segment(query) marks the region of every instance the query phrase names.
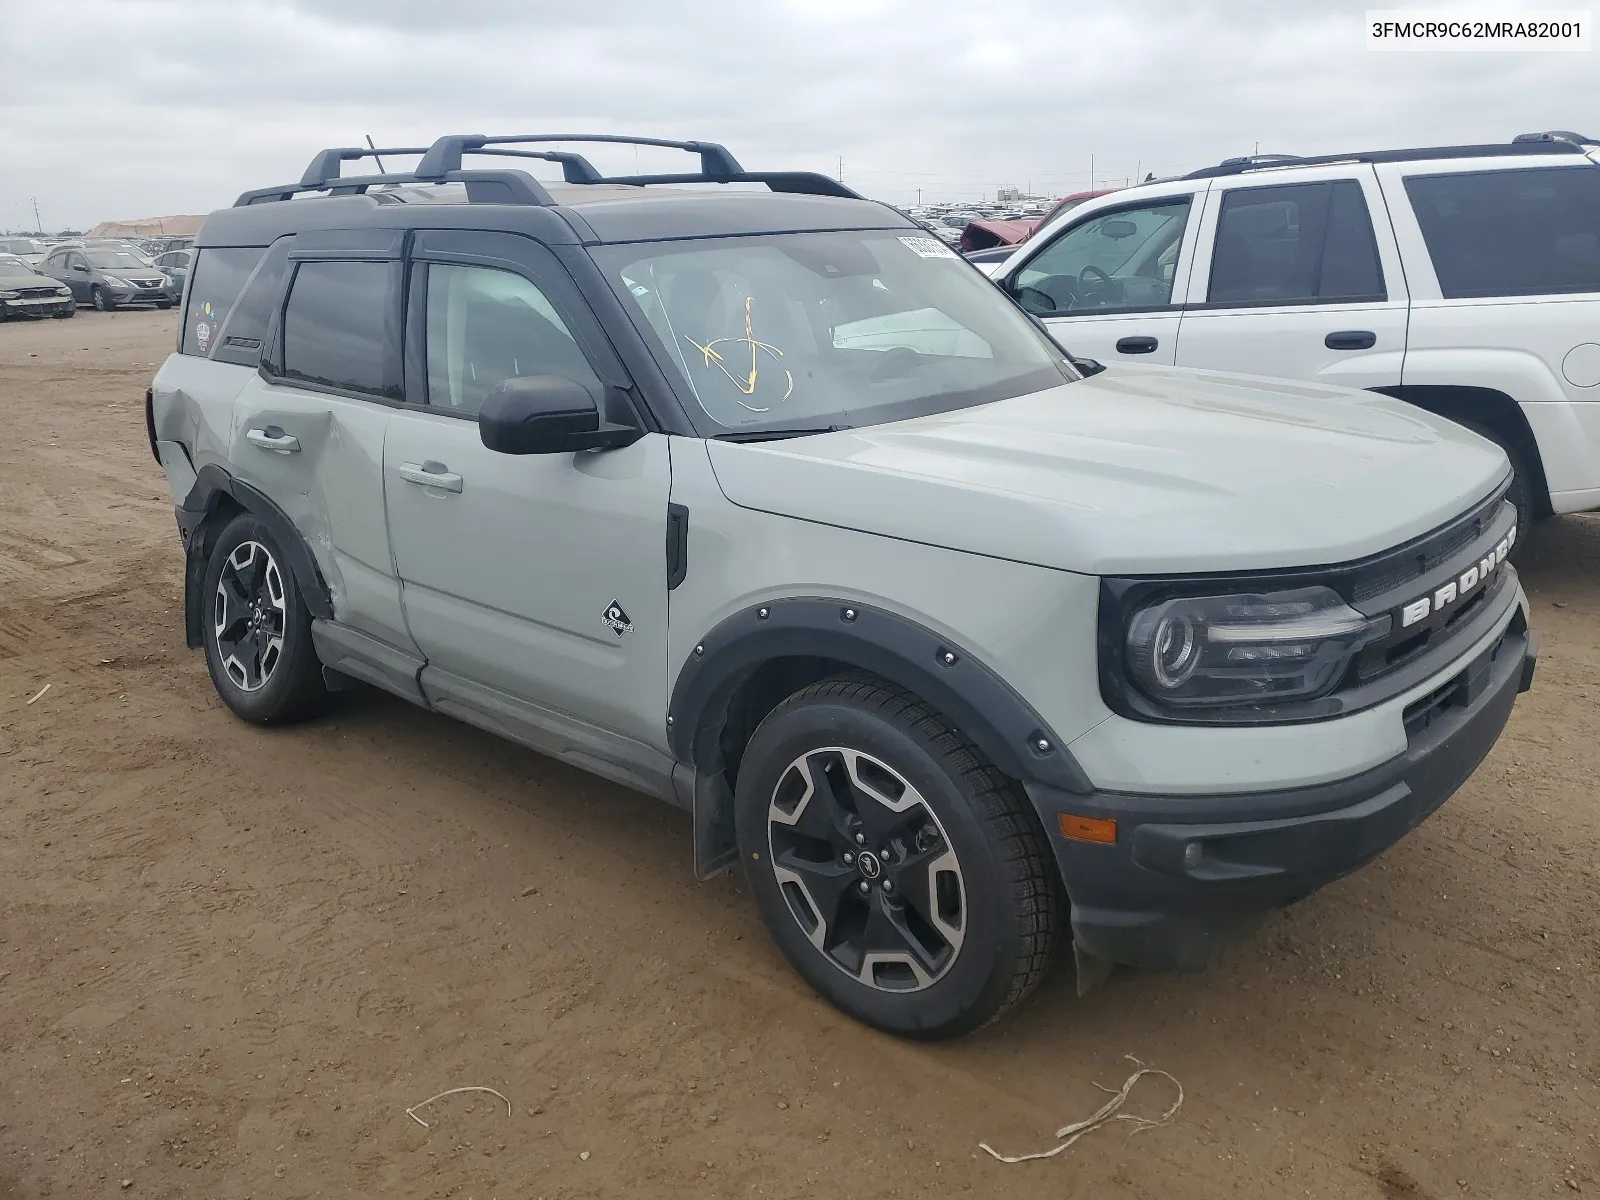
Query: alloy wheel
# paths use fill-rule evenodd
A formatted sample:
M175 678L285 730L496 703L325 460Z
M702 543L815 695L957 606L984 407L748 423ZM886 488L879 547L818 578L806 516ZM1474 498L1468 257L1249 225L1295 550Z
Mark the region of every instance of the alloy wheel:
M241 542L229 556L221 572L215 596L213 624L221 665L233 684L244 692L257 692L268 683L282 657L288 611L281 571L270 551L258 541Z
M861 983L882 991L915 992L931 986L947 973L960 953L966 924L967 896L961 865L939 819L920 792L895 770L861 751L841 746L810 750L787 766L774 789L768 812L768 846L776 881L792 916L810 941L835 967Z

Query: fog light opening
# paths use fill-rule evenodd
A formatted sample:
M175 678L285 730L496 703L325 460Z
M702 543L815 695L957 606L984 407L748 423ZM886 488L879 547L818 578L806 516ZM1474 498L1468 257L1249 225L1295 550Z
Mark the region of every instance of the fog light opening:
M1185 844L1183 855L1183 864L1185 868L1194 868L1200 864L1204 855L1204 844L1199 841L1192 841Z

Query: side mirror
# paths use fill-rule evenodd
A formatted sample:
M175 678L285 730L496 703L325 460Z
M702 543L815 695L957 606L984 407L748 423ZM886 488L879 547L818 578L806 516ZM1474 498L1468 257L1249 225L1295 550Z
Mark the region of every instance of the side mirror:
M557 376L520 376L505 379L488 392L478 415L481 442L489 449L511 455L548 454L620 448L637 440L643 434L634 427L603 424L597 404L588 389L574 380Z

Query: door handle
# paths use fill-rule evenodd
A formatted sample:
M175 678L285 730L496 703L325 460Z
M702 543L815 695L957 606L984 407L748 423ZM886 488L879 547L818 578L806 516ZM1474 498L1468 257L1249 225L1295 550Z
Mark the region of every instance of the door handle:
M449 472L444 464L430 460L421 464L403 463L398 469L401 478L410 483L429 488L434 488L457 494L462 493L464 481L461 475Z
M301 448L298 438L285 433L281 428L274 425L263 428L253 428L248 430L246 436L249 443L265 450L283 454L299 453Z
M1372 348L1376 342L1376 334L1371 331L1354 330L1332 332L1326 335L1324 343L1327 348L1335 350L1362 350Z
M1149 336L1130 336L1119 339L1115 344L1115 348L1119 353L1128 354L1145 354L1152 353L1157 350L1159 343L1157 338Z

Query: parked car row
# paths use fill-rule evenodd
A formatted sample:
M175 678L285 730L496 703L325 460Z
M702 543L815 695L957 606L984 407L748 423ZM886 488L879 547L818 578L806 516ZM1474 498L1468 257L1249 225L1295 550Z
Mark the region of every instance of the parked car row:
M75 314L76 304L69 288L40 273L21 256L0 252L0 321L21 316L71 317Z

